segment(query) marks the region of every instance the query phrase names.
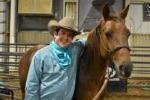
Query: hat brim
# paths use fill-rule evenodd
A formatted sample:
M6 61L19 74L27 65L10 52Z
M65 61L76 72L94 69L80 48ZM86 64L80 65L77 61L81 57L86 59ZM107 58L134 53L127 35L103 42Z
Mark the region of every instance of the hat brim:
M69 27L62 26L58 26L58 28L62 28L67 29L73 32L74 35L77 35L81 33L82 32L80 32Z
M74 35L77 35L81 33L81 32L74 30L73 29L68 27L62 26L58 25L60 26L56 25L58 26L51 26L49 30L52 30L53 32L60 28L62 28L72 31Z

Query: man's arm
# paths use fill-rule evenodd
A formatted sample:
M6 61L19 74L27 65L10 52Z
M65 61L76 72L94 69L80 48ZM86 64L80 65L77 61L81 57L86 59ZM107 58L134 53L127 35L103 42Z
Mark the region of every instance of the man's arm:
M30 65L29 72L28 73L25 89L25 100L40 100L40 79L41 73L40 69L42 65L42 63L40 59L40 57L35 55L34 57L33 55L32 61Z

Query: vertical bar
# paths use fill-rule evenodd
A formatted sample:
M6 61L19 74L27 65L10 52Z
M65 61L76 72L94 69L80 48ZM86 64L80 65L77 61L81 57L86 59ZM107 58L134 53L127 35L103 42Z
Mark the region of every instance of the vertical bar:
M11 0L11 6L10 11L11 9L10 13L11 11L10 18L10 31L9 42L10 44L14 44L15 43L15 39L16 35L15 37L16 33L15 35L16 31L16 0ZM9 52L16 52L16 49L11 47L10 45L9 50ZM9 70L12 71L14 70L14 67L13 66L9 66ZM9 57L9 62L15 62L15 60L10 58Z

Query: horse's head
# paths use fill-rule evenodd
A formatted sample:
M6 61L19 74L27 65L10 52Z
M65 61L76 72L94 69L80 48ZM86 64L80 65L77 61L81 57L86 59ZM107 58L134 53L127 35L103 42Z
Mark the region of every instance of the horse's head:
M99 26L96 28L100 30L99 34L100 33L99 35L100 39L99 39L101 44L100 47L101 56L105 56L106 58L106 54L109 60L108 62L109 64L114 66L117 72L117 75L121 78L126 78L130 76L132 69L132 64L130 58L130 51L128 43L128 39L130 35L130 31L128 29L125 24L125 18L127 14L129 6L127 7L121 12L116 16L114 16L110 15L110 10L108 6L109 5L105 5L105 7L103 9L103 18L100 22Z

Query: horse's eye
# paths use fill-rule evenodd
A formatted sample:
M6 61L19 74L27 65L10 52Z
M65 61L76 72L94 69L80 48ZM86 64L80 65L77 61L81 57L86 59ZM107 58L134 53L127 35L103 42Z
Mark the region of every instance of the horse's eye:
M131 33L128 29L127 34L128 38L131 34Z
M107 38L111 38L112 36L112 32L109 31L107 32L106 33Z

